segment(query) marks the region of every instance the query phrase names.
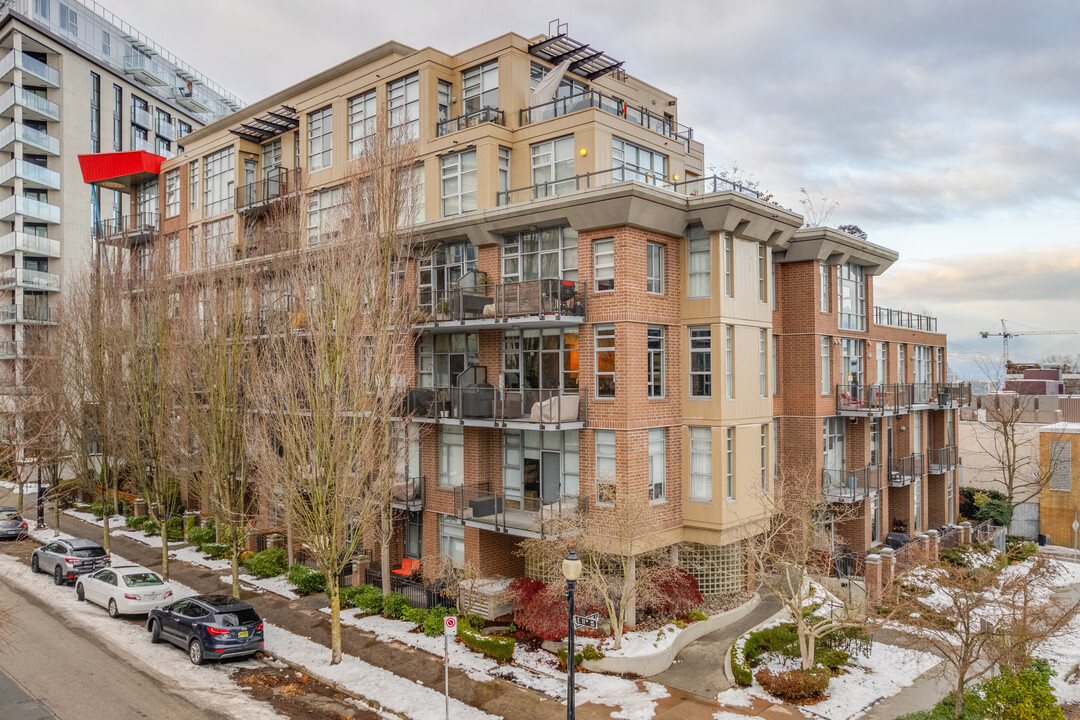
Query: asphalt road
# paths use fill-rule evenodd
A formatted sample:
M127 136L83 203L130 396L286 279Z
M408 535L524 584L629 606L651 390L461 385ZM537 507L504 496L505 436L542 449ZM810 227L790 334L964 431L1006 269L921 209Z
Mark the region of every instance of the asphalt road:
M183 688L164 686L160 679L144 671L80 628L67 625L62 619L42 609L33 597L25 597L5 583L0 583L0 608L16 608L10 632L0 634L0 718L7 720L138 720L176 720L224 720L227 716L207 711L192 704L181 695Z

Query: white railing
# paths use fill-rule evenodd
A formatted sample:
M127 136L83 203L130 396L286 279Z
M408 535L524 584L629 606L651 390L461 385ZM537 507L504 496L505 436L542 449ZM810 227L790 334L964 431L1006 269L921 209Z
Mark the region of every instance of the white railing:
M37 236L22 232L11 232L0 237L0 255L5 255L18 250L23 252L51 257L60 257L60 244L58 240Z
M60 140L45 133L18 122L13 122L0 132L0 147L6 147L16 141L31 145L43 151L53 155L60 155Z
M0 185L5 184L16 178L37 184L50 189L59 190L61 175L57 172L21 159L13 159L0 168Z
M0 59L0 77L5 76L14 69L18 69L24 72L28 73L54 87L59 87L59 70L51 67L18 50L11 50L4 58Z

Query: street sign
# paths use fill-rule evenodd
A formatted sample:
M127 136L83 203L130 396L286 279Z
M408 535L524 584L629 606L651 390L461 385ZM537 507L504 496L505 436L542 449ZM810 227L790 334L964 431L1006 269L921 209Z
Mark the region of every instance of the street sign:
M448 616L444 618L444 634L448 636L457 634L457 619L453 616Z
M574 615L573 618L575 627L580 628L598 629L599 613L594 613L586 616Z

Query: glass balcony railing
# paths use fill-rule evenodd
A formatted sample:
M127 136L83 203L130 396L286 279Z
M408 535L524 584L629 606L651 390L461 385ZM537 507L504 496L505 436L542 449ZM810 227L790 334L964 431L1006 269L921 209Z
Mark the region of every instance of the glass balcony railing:
M153 119L151 114L149 111L136 107L132 107L131 114L131 122L147 130L153 130Z
M209 113L220 103L200 85L193 85L189 87L172 87L172 98L184 108L197 113Z
M437 136L443 136L470 127L491 122L505 127L505 112L496 108L484 108L480 110L438 122L436 128Z
M16 251L20 251L30 254L56 258L60 256L60 244L57 240L21 232L11 232L0 237L0 255L8 255Z
M155 154L157 153L154 143L149 140L140 138L133 138L131 142L133 150L139 150Z
M0 168L0 185L7 185L17 178L23 180L25 186L42 189L60 190L60 173L21 159L13 159Z
M597 91L588 91L562 98L558 98L542 105L526 108L519 112L519 124L523 126L558 117L589 108L596 108L662 135L678 141L688 150L693 136L693 129L677 122L671 117L658 115L642 107L635 107L622 100Z
M48 223L59 224L61 212L59 207L43 202L20 196L12 196L0 203L0 219L7 219L15 215L20 215L33 220Z
M60 155L60 140L43 132L39 131L19 122L14 122L0 130L0 150L7 150L15 142L21 142L31 146L51 155Z
M24 88L13 86L0 95L0 114L8 115L14 106L23 107L23 119L60 121L59 105Z
M170 73L162 64L150 57L136 52L125 56L125 72L147 85L154 86L162 86L167 84Z
M16 69L29 74L35 78L53 87L59 87L60 79L59 70L39 61L19 50L11 50L0 62L0 77L7 79L10 72Z
M0 324L25 323L47 323L51 322L50 318L49 307L43 304L26 305L20 304L18 305L6 305L0 306Z
M622 182L635 181L654 186L689 197L719 193L734 192L758 199L759 193L754 189L718 176L713 176L678 182L669 181L666 177L634 166L624 165L614 168L536 183L525 187L497 192L497 204L501 206L551 197L571 192L607 186Z
M158 117L156 124L156 131L157 135L167 140L172 141L176 141L176 130L171 121L166 121L162 118Z
M61 276L57 274L20 268L9 268L0 275L0 289L15 287L21 287L34 290L47 291L61 291Z

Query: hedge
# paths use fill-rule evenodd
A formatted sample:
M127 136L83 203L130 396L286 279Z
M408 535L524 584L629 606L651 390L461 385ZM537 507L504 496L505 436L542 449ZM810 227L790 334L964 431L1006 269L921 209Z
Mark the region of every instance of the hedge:
M244 562L244 566L247 571L259 578L266 578L273 577L283 574L288 568L288 560L285 548L277 547L264 550L254 554L251 558Z
M327 580L324 574L305 565L298 563L290 566L287 580L295 586L298 594L303 595L309 595L324 592L327 584Z
M766 666L757 671L755 677L765 690L776 697L787 702L798 703L822 698L828 686L831 674L827 668L820 667L809 670L798 669L774 673Z
M475 632L459 624L458 631L458 636L467 647L499 662L508 662L512 658L516 642L514 638L498 636L486 636Z
M731 664L734 677L737 683L742 686L749 687L753 681L753 676L751 670L743 660L743 653L739 652L738 641L731 648Z

